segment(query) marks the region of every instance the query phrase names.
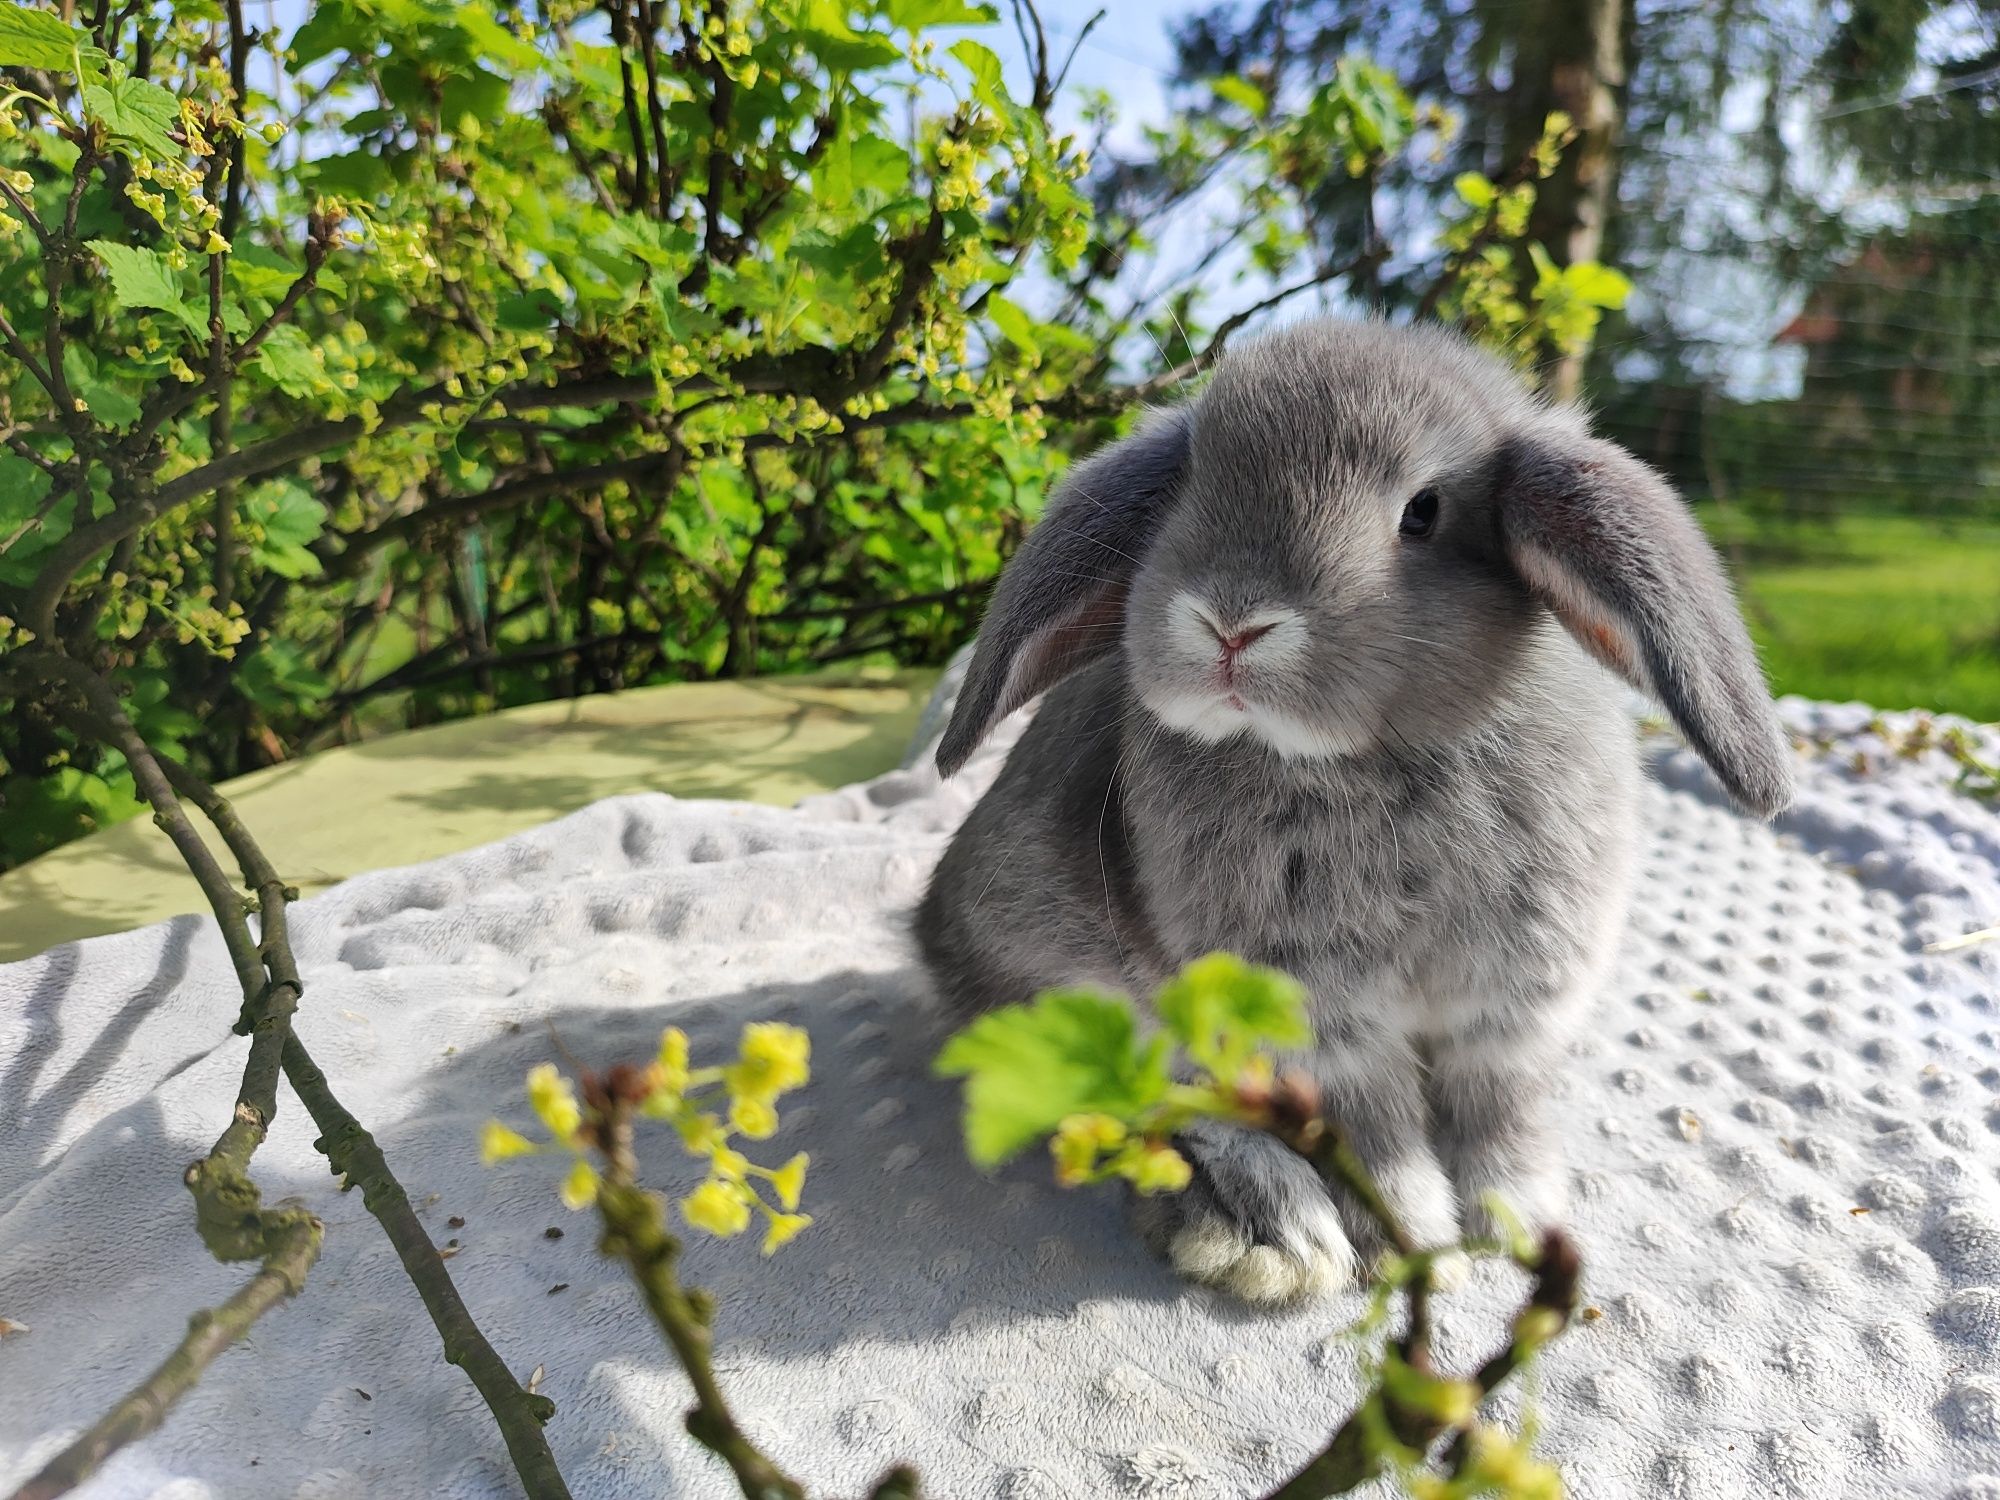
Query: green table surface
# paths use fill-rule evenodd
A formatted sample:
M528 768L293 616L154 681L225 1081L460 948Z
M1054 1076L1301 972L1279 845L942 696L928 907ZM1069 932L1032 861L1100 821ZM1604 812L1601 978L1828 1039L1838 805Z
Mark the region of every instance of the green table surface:
M233 780L221 787L284 876L307 894L368 870L426 861L531 828L607 796L644 791L783 804L891 768L901 758L938 674L917 670L838 673L657 687L534 705L324 751ZM0 876L0 962L26 958L64 941L127 929L206 907L202 896L165 837L149 819L138 818L74 842Z

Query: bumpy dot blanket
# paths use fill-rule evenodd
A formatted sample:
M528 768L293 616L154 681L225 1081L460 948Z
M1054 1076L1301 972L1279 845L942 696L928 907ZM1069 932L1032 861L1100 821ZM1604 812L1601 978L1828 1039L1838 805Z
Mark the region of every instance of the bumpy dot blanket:
M297 909L304 1039L397 1168L473 1311L512 1367L558 1404L548 1436L579 1497L722 1497L735 1491L679 1426L689 1389L584 1216L560 1207L553 1158L479 1164L479 1126L496 1113L524 1124L523 1075L561 1048L590 1063L650 1056L664 1024L684 1026L699 1057L729 1051L744 1020L788 1020L812 1033L815 1079L790 1108L769 1159L809 1148L809 1231L768 1261L751 1239L691 1241L686 1270L719 1299L717 1369L753 1435L822 1495L857 1494L894 1459L915 1460L940 1498L1255 1496L1305 1458L1351 1405L1356 1293L1272 1315L1183 1284L1136 1244L1110 1191L1059 1191L1040 1158L985 1177L964 1161L953 1093L927 1070L947 1026L912 961L906 917L945 838L1005 755L1006 735L949 786L919 763L790 810L644 796L614 799L491 848L353 880ZM1658 740L1644 808L1650 835L1621 968L1568 1055L1558 1086L1589 1315L1547 1353L1530 1390L1544 1445L1578 1497L2000 1497L2000 942L1953 942L2000 921L2000 808L1956 786L1949 757L1869 728L1866 708L1786 702L1803 760L1798 805L1768 828L1733 815L1694 758ZM0 1489L24 1478L175 1343L191 1310L226 1298L246 1271L213 1263L196 1238L180 1173L224 1123L243 1059L233 975L212 923L186 918L0 968L0 1316L24 1328L0 1339ZM362 1204L330 1180L302 1109L288 1099L256 1166L269 1198L298 1198L326 1221L325 1251L304 1295L269 1314L152 1436L121 1453L83 1493L104 1497L504 1496L515 1492L499 1439ZM1447 1362L1485 1354L1522 1290L1518 1273L1490 1264L1443 1304L1439 1348ZM642 1145L649 1177L685 1192L692 1170L668 1139Z

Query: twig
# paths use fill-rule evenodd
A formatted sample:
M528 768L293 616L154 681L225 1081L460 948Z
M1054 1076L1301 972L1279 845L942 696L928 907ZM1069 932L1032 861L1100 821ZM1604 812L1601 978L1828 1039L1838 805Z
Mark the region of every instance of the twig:
M1384 1392L1379 1411L1365 1404L1339 1428L1325 1447L1265 1500L1320 1500L1326 1496L1348 1493L1381 1473L1384 1462L1369 1431L1372 1417L1384 1417L1401 1442L1420 1452L1453 1429L1450 1423L1429 1412L1412 1408ZM1534 1324L1554 1317L1558 1330L1573 1315L1579 1295L1580 1259L1572 1242L1560 1230L1550 1229L1528 1267L1535 1280L1529 1298L1516 1320L1514 1338L1481 1366L1471 1379L1482 1399L1498 1388L1545 1338ZM1454 1444L1465 1442L1463 1428Z
M1060 93L1077 55L1093 30L1106 18L1108 10L1100 8L1091 15L1079 31L1063 61L1057 70L1049 90L1051 102Z
M0 537L0 557L4 555L23 539L43 526L49 516L70 494L67 487L57 483L38 507L34 514L25 519L4 537ZM31 454L35 451L30 448L26 451Z
M956 603L977 599L990 590L995 580L988 578L961 586L900 597L852 601L838 605L794 608L774 612L761 617L766 623L787 623L822 619L851 621L874 613L886 613L944 603Z
M269 315L218 364L213 362L206 377L197 384L165 389L157 404L148 404L125 444L128 452L142 453L160 427L209 394L226 395L227 381L242 370L275 330L291 319L301 301L313 291L332 248L333 223L317 215L309 217L304 252L305 267L287 288ZM233 451L228 446L211 446L211 452L222 453ZM211 257L211 264L219 263L220 257ZM217 488L230 488L227 482Z
M1410 1322L1396 1349L1406 1365L1426 1375L1433 1374L1430 1310L1436 1252L1418 1247L1339 1125L1321 1111L1317 1086L1301 1074L1288 1073L1279 1078L1255 1120L1353 1195L1397 1253L1416 1264L1407 1290ZM1386 1457L1378 1451L1373 1431L1385 1422L1403 1445L1420 1453L1454 1428L1444 1417L1401 1401L1387 1389L1363 1402L1316 1455L1265 1500L1314 1500L1348 1492L1381 1473ZM1521 1262L1534 1278L1529 1298L1516 1317L1510 1342L1484 1362L1471 1378L1481 1401L1514 1373L1532 1353L1566 1326L1578 1302L1581 1261L1575 1246L1560 1229L1547 1229L1535 1253Z
M556 1411L549 1398L526 1391L487 1341L463 1303L437 1251L374 1139L332 1094L325 1077L296 1035L288 1040L283 1057L284 1073L322 1133L314 1145L327 1156L331 1170L362 1191L364 1206L377 1218L421 1297L442 1342L445 1360L465 1371L492 1412L529 1500L566 1500L569 1494L541 1428Z
M1923 951L1928 954L1935 954L1955 951L1992 941L2000 940L2000 924L1925 945Z
M929 274L944 249L946 218L934 201L923 230L889 251L900 267L898 287L888 314L870 345L853 359L844 392L835 392L836 396L866 388L880 377L892 356L895 341L917 309L925 288L931 284Z
M197 1225L205 1244L220 1261L262 1259L260 1271L221 1306L195 1314L184 1339L168 1358L17 1492L16 1500L42 1500L65 1492L93 1474L120 1447L158 1428L211 1362L280 1301L299 1292L319 1252L323 1231L319 1220L302 1209L266 1209L247 1169L275 1114L279 1062L300 990L283 935L281 896L275 931L268 916L263 947L250 936L240 895L191 823L163 764L136 730L108 683L74 660L44 647L16 653L14 663L57 691L56 711L84 736L104 739L124 754L138 789L199 883L223 933L244 997L239 1029L253 1038L231 1121L206 1157L188 1167L184 1180L195 1198ZM275 967L264 956L274 944L285 952Z
M388 519L367 530L346 535L344 551L323 557L330 577L352 576L364 559L380 546L431 526L444 525L525 505L570 491L650 477L676 476L685 453L678 448L580 468L526 476L472 495L450 497Z
M204 890L231 955L246 1000L236 1028L252 1035L251 1054L234 1118L209 1156L188 1170L204 1240L223 1259L266 1257L258 1277L213 1314L198 1314L180 1350L86 1435L88 1451L74 1445L55 1461L73 1476L59 1488L31 1493L55 1495L87 1475L121 1444L154 1429L210 1361L283 1295L297 1289L318 1250L319 1222L301 1210L264 1210L244 1169L274 1116L277 1072L281 1068L322 1132L316 1144L381 1222L438 1329L448 1362L463 1367L494 1414L530 1500L567 1500L568 1493L541 1431L554 1403L524 1391L479 1331L375 1141L335 1097L289 1023L302 989L286 928L286 903L295 898L227 800L173 759L155 754L134 728L107 681L53 649L30 648L13 656L14 665L77 694L85 706L69 713L79 731L106 737L125 754L137 784ZM242 899L187 817L176 790L209 818L257 894L261 934L252 938ZM310 1248L298 1242L310 1230Z
M51 377L5 315L4 311L0 311L0 340L4 340L8 351L50 395L55 400L55 388Z
M705 1293L683 1287L678 1277L679 1241L668 1231L664 1203L659 1195L637 1186L630 1103L614 1094L598 1126L606 1166L597 1204L603 1228L599 1250L626 1263L647 1308L672 1347L693 1388L696 1403L684 1419L688 1432L729 1466L747 1500L804 1500L804 1489L758 1449L739 1426L715 1376L712 1360L712 1302Z
M657 21L651 0L634 0L638 16L640 51L647 84L647 108L656 161L657 212L661 223L672 219L675 184L669 161L668 143L657 51Z
M285 1231L283 1243L275 1247L255 1276L219 1307L194 1314L186 1336L172 1354L96 1423L12 1495L12 1500L54 1500L88 1478L117 1450L159 1428L176 1401L194 1386L210 1362L244 1336L263 1313L300 1291L320 1248L322 1230L318 1220L299 1212L299 1222Z
M327 1156L332 1172L363 1191L364 1206L379 1220L439 1332L447 1362L463 1368L493 1413L530 1500L567 1500L568 1492L540 1428L556 1410L549 1399L524 1391L476 1325L375 1140L334 1096L325 1077L295 1034L286 1036L281 1060L285 1075L322 1133L314 1146ZM261 896L267 949L274 949L274 978L297 977L282 924L285 903L294 897L225 797L176 766L176 777L220 833Z
M1364 252L1344 262L1324 268L1310 277L1282 288L1224 320L1199 353L1175 367L1114 393L1121 404L1149 400L1212 366L1224 351L1229 339L1254 317L1279 305L1302 292L1353 274L1384 253L1378 249Z
M1036 113L1045 115L1054 95L1049 68L1049 46L1045 27L1034 0L1010 0L1013 18L1032 77L1031 109ZM1033 30L1032 41L1029 34L1030 24Z
M743 561L734 581L718 601L727 635L724 656L716 675L725 678L749 669L751 619L748 604L750 591L755 582L757 553L769 544L790 512L789 507L773 507L754 464L745 464L745 470L760 517L759 524L746 549Z
M644 135L628 50L633 43L632 26L624 0L613 0L606 7L617 44L623 107L626 116L632 151L632 208L643 211L651 198L651 178Z
M624 631L592 635L568 641L543 642L509 651L473 654L456 661L438 661L415 672L396 671L362 685L334 694L330 700L334 706L344 708L386 693L419 688L477 672L495 672L547 661L568 659L603 647L641 643L655 639L656 632L632 627ZM447 656L456 642L432 649L431 657Z

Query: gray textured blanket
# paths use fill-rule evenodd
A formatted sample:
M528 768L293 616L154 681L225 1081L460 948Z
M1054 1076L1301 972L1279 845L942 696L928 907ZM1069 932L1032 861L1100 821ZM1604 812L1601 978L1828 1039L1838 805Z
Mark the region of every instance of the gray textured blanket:
M809 1232L768 1262L749 1240L694 1243L689 1271L720 1298L720 1371L753 1432L822 1494L856 1493L893 1458L917 1460L935 1496L1250 1496L1304 1457L1349 1405L1348 1298L1273 1317L1180 1284L1129 1238L1113 1194L1056 1190L1041 1159L985 1180L963 1161L951 1092L926 1074L942 1033L901 926L943 838L996 769L1005 735L958 784L907 769L787 811L648 796L613 799L527 835L420 867L369 874L303 904L296 925L308 992L298 1026L348 1104L375 1129L502 1355L559 1403L549 1436L578 1496L726 1496L732 1488L678 1426L688 1392L619 1272L595 1256L590 1221L557 1205L553 1159L479 1165L478 1127L495 1112L520 1120L522 1075L561 1042L587 1061L647 1056L668 1021L716 1054L748 1018L788 1019L813 1033L816 1072L769 1151L812 1150ZM1999 1495L2000 1409L2000 943L1923 950L2000 920L2000 814L1952 788L1944 757L1851 759L1881 746L1865 732L1810 760L1798 806L1771 829L1732 816L1692 758L1662 746L1646 805L1651 840L1621 971L1569 1058L1559 1104L1593 1317L1550 1352L1537 1391L1547 1440L1578 1496ZM242 1065L232 973L211 925L187 918L0 968L0 1315L29 1328L0 1341L0 1488L22 1478L173 1343L189 1310L227 1296L244 1272L211 1263L194 1237L178 1170L213 1141ZM302 1111L288 1100L257 1169L271 1196L298 1195L327 1221L326 1251L305 1296L270 1315L153 1437L122 1454L87 1492L94 1497L497 1496L514 1492L497 1437L362 1205L333 1191ZM1471 1359L1497 1338L1518 1282L1493 1266L1445 1303L1443 1353ZM1801 731L1858 732L1867 710L1787 703ZM653 1141L648 1168L670 1190L690 1176L676 1151Z

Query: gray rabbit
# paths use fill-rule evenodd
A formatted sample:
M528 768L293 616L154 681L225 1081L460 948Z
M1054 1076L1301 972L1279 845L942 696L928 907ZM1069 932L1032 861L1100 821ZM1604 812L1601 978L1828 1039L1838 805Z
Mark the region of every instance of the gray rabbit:
M1046 690L1036 717L945 853L917 916L918 941L944 996L969 1010L1018 1001L1053 983L1093 983L1143 997L1188 959L1221 948L1288 971L1308 986L1317 1043L1303 1065L1420 1243L1443 1244L1482 1226L1481 1196L1495 1192L1531 1224L1562 1214L1563 1170L1540 1120L1542 1094L1619 941L1633 855L1638 753L1622 691L1598 663L1656 697L1740 805L1768 817L1790 800L1789 754L1723 572L1684 506L1659 476L1617 446L1590 436L1584 415L1540 401L1504 364L1443 329L1315 320L1266 336L1227 355L1203 392L1073 469L1000 581L936 760L951 775L1003 717ZM1141 1228L1183 1273L1257 1301L1282 1301L1345 1283L1378 1244L1370 1223L1299 1158L1264 1135L1214 1125L1183 1142L1197 1173L1187 1192L1140 1202Z

